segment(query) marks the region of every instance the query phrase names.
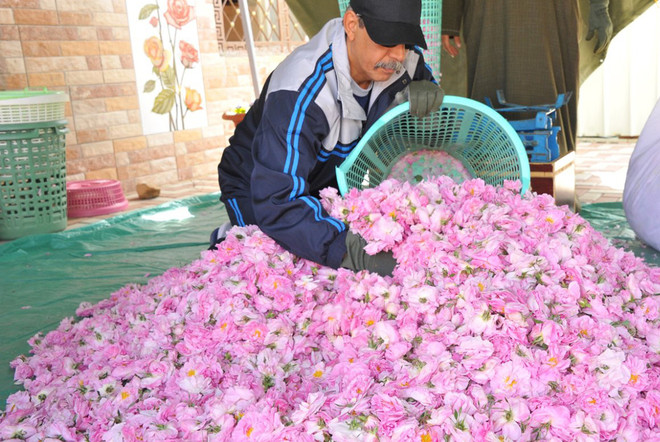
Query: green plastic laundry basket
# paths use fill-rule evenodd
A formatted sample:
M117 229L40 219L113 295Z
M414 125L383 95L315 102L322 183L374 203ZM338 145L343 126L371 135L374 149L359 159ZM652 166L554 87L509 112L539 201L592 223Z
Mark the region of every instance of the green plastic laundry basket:
M46 88L37 90L27 89L21 90L0 91L0 125L21 124L43 122L59 121L65 119L65 104L69 99L63 92L57 91L50 91Z
M342 164L336 170L339 189L342 195L352 188L362 189L374 187L386 179L397 161L410 152L425 150L439 150L444 151L462 163L471 175L482 179L488 184L499 186L506 180L520 180L522 184L521 193L527 192L530 182L530 168L525 148L518 134L502 116L490 107L471 99L454 96L445 96L441 109L421 119L410 114L408 102L400 104L383 115L367 132Z
M5 125L0 125L0 240L9 240L32 234L47 233L64 230L67 224L67 211L65 146L66 120L48 122Z
M430 66L435 77L439 80L441 53L442 6L442 0L422 0L421 18L420 23L427 45L428 49L423 52L426 63ZM337 0L342 17L350 3L350 0Z

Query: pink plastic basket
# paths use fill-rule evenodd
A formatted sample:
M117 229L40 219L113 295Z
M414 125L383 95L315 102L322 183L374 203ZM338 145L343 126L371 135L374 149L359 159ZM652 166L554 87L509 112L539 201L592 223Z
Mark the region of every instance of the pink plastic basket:
M71 181L66 183L67 193L67 214L69 218L91 217L121 211L127 208L128 202L124 194L119 181L115 180L83 180L81 181Z

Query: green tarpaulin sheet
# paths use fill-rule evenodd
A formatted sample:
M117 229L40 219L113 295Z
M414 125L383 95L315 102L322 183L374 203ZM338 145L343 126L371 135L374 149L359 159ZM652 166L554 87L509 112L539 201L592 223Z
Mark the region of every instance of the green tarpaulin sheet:
M581 207L580 215L588 221L597 230L610 240L610 243L615 246L632 252L637 256L643 258L649 265L660 266L660 252L644 244L638 239L628 223L621 202L587 204Z
M45 332L55 329L63 318L75 316L75 311L82 301L96 303L128 283L145 283L149 277L161 274L169 268L182 266L199 258L201 251L207 249L211 230L228 220L218 193L180 200L149 209L126 213L85 227L52 234L28 236L0 245L0 350L0 409L4 409L6 397L20 387L13 385L13 370L8 364L20 354L28 354L30 348L26 341L38 332Z
M213 229L227 220L223 205L218 201L219 193L185 199L153 208L120 215L86 227L52 234L29 236L0 245L0 303L0 408L4 409L6 397L21 388L13 384L13 370L9 365L10 361L22 354L27 355L30 348L26 341L39 332L45 333L56 328L62 319L75 316L75 310L84 301L95 303L110 296L116 290L129 283L146 283L150 277L161 274L169 268L180 267L197 259L208 246L208 236ZM660 254L642 245L627 225L621 202L583 205L581 215L618 246L632 251L654 265L660 265Z

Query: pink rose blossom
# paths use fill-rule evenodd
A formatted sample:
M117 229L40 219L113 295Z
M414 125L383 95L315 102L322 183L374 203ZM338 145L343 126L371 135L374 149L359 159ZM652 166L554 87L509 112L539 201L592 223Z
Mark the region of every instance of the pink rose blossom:
M183 40L179 41L179 47L181 54L181 62L185 68L192 68L193 64L199 62L199 58L197 49L195 48L189 43Z
M290 254L254 226L235 227L216 249L202 252L199 259L151 278L145 285L128 284L96 304L82 303L76 312L79 318L64 318L56 330L30 338L31 354L14 359L15 378L24 390L10 395L0 421L0 438L119 440L363 440L367 441L518 440L655 440L660 422L660 335L657 324L660 313L660 271L610 244L581 217L555 205L550 195L519 194L520 182L495 188L471 178L458 184L450 177L443 176L415 184L388 179L373 189L350 191L341 198L336 190L323 189L321 201L326 211L366 238L371 250L391 250L398 263L391 277L320 266ZM185 12L187 3L170 1Z
M189 22L195 19L194 10L193 6L188 5L187 0L168 0L168 6L164 16L168 24L178 29L180 29Z

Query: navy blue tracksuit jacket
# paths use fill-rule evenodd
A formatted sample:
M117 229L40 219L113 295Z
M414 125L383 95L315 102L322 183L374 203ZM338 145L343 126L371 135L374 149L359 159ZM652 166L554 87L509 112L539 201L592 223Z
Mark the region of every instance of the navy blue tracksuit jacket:
M261 94L236 129L223 153L218 169L221 197L233 225L255 224L283 247L296 255L338 269L346 252L345 242L347 227L344 223L328 215L318 200L319 191L329 186L337 187L335 169L354 148L364 133L394 101L396 93L406 88L411 80L434 79L418 48L408 51L404 63L405 70L394 74L387 82L375 82L372 87L366 112L354 96L342 20L338 18L330 21L309 42L293 51L270 75Z

